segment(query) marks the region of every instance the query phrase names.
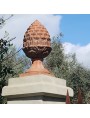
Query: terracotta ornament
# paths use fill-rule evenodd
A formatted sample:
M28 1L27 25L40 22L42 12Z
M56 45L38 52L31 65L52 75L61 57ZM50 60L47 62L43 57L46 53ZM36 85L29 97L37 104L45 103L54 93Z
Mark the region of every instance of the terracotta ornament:
M50 36L46 28L37 20L35 20L27 30L24 36L23 43L23 50L27 57L31 58L32 62L32 65L30 69L29 69L24 73L19 76L26 76L36 74L46 74L51 75L49 71L46 69L44 67L42 63L43 59L47 56L48 56L51 51L51 43Z

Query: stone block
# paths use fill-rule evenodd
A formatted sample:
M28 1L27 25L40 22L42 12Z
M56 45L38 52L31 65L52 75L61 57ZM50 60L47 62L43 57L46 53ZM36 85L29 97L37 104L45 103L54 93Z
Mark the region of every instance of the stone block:
M11 103L15 104L18 103L24 104L24 103L28 104L26 103L32 104L30 103L34 104L33 103L47 104L51 103L50 104L54 103L53 104L61 103L59 104L63 103L64 104L65 102L67 90L67 88L69 92L69 96L73 97L73 90L70 88L66 86L66 80L58 78L51 76L40 74L42 75L36 75L21 77L17 78L13 78L9 79L8 86L3 87L2 93L2 97L3 96L7 97L8 103L8 104Z

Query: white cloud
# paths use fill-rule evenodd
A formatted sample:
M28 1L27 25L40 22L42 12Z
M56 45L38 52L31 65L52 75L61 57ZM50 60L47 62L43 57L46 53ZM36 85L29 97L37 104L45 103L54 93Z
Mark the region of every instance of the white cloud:
M29 26L30 26L32 22L37 19L38 20L46 27L49 32L51 37L59 33L60 33L60 25L61 17L60 15L56 16L58 15L50 15L52 14L48 15L44 15L40 14L42 15L15 15L9 20L8 21L4 27L0 30L0 37L4 35L4 31L8 31L10 33L10 37L16 37L15 41L14 39L14 43L18 48L21 44L22 46L24 34Z
M84 46L76 45L75 45L67 42L63 44L65 51L66 54L71 53L76 53L76 57L79 63L83 64L86 68L90 68L90 44L88 44Z

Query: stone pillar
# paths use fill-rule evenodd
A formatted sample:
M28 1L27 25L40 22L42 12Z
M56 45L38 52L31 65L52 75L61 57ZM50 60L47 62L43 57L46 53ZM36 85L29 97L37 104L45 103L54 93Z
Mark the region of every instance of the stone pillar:
M9 79L8 86L5 86L2 91L2 95L6 97L7 99L7 103L10 104L65 104L66 98L67 89L71 98L73 95L73 90L70 88L66 86L66 80L58 78L57 78L50 76L41 74L39 75L34 75L22 77L17 78L13 78Z
M51 51L51 41L50 36L46 28L37 20L35 22L31 24L31 25L27 30L24 36L23 45L23 50L25 53L27 57L31 58L32 62L32 65L30 69L29 69L24 73L20 74L20 77L16 78L13 78L9 79L8 86L5 86L2 91L2 96L8 97L7 98L8 104L15 103L19 103L17 104L23 103L21 104L32 103L41 103L45 104L48 103L65 103L67 90L69 91L69 94L72 98L73 94L73 90L70 88L66 86L66 80L54 77L53 73L52 75L46 68L45 69L42 63L43 59L44 58L49 55L49 54Z

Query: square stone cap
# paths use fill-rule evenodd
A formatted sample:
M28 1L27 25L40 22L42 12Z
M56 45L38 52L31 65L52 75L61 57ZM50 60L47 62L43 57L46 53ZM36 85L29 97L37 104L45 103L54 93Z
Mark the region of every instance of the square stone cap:
M13 78L9 79L9 81L8 86L3 87L2 92L2 96L6 96L8 98L23 97L32 96L43 95L57 97L55 96L60 97L65 97L68 89L69 93L69 94L72 98L73 94L73 90L69 87L66 86L66 80L50 76L46 75L33 75L31 76L27 76L23 77Z
M39 75L34 75L21 77L15 78L10 78L8 82L8 86L15 86L13 85L17 86L15 85L29 84L33 84L41 82L46 83L55 84L59 85L66 86L66 80L54 77L55 76L51 76L42 74L37 74Z

